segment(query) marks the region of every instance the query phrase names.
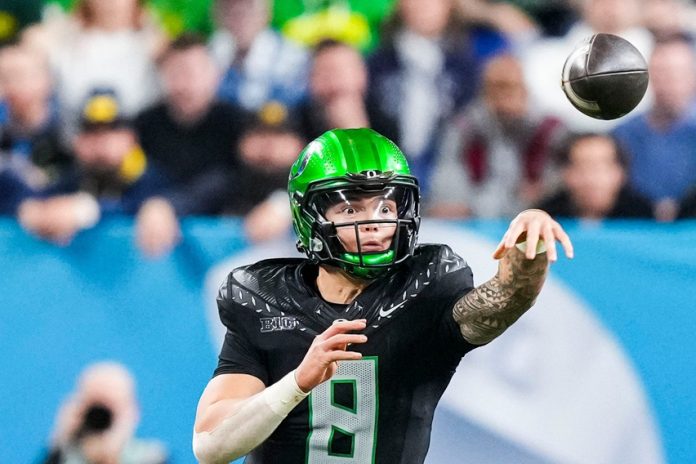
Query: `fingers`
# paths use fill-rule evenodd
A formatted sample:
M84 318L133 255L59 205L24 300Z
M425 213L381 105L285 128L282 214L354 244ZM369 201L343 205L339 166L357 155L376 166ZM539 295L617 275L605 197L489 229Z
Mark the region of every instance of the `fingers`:
M527 223L522 221L513 221L512 225L506 234L504 241L504 245L506 249L510 249L516 244L519 237L524 232L527 227Z
M525 254L526 258L531 260L535 258L541 229L541 222L535 221L528 225L526 232L526 238L527 246Z
M504 255L506 250L505 245L505 237L503 237L503 238L493 253L493 258L497 260L497 259L501 259Z
M328 328L322 333L317 337L325 340L332 337L337 334L341 333L345 333L351 331L363 330L366 326L366 319L359 319L350 321L346 320L336 321Z
M563 228L546 213L539 210L527 210L516 217L511 223L507 231L493 253L493 259L501 259L519 240L525 240L527 245L525 255L527 259L535 259L537 247L540 238L544 241L547 251L547 257L550 262L555 262L558 258L557 248L555 243L557 239L562 244L566 256L572 259L574 255L573 245Z
M354 351L335 350L335 351L326 352L326 356L325 360L327 364L338 361L351 360L359 360L363 357L362 353Z
M560 225L556 222L554 229L556 239L560 241L564 249L566 256L571 259L574 257L574 249L571 241L569 237Z
M296 374L297 383L303 391L309 391L317 385L330 378L336 371L338 361L353 360L362 360L362 353L346 349L352 344L364 344L368 340L365 335L358 333L348 333L354 331L360 331L366 328L366 319L352 320L337 320L322 333L316 336L305 357L297 369Z
M367 342L367 336L360 334L337 334L322 342L321 344L326 350L339 348L341 349L345 349L345 347L350 344L361 344Z
M510 249L516 244L518 239L525 229L525 223L516 219L512 222L510 227L501 240L493 254L493 259L501 259L509 249Z
M557 252L555 242L555 237L554 233L553 228L550 224L544 226L542 233L542 238L546 247L546 251L549 262L555 262L557 259Z
M347 350L348 345L355 344L363 344L367 342L367 337L362 334L344 333L347 331L365 329L365 320L356 320L354 321L337 321L323 333L317 336L314 349L318 358L322 364L327 365L336 361L345 360L356 360L362 358L362 354L354 351Z

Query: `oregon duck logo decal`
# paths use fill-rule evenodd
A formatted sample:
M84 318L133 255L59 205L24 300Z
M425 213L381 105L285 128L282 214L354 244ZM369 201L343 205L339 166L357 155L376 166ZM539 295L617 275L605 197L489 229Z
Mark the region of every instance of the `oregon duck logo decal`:
M308 164L313 152L308 149L312 146L310 145L301 155L300 159L296 162L294 172L290 178L295 178L300 176L306 168Z

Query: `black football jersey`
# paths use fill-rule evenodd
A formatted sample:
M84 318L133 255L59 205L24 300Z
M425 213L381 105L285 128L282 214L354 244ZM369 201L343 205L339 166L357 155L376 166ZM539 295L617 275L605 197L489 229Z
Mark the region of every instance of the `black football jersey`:
M422 463L427 453L434 410L463 355L475 347L464 340L452 315L454 303L473 288L472 273L466 262L445 245L422 245L413 256L371 283L350 305L331 305L321 298L314 284L318 270L316 263L302 259L268 260L234 270L223 285L218 298L219 313L227 331L215 374L240 373L253 375L270 386L299 365L315 337L326 329L337 319L367 319L367 343L349 347L363 354L363 360L339 362L337 373L328 381L318 386L290 414L267 440L249 454L245 463L309 464Z

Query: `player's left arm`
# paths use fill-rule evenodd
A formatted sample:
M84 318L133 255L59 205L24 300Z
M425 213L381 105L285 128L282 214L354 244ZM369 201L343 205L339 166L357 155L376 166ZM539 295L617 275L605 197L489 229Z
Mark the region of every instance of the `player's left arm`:
M573 248L570 239L561 226L544 211L532 209L521 212L513 221L492 256L500 261L498 271L493 278L475 288L456 302L453 311L454 320L459 324L462 335L468 342L478 345L487 343L502 333L533 305L542 287L548 271L549 263L557 260L556 239L562 244L567 257L573 258ZM516 245L523 244L521 248L527 247L524 252Z

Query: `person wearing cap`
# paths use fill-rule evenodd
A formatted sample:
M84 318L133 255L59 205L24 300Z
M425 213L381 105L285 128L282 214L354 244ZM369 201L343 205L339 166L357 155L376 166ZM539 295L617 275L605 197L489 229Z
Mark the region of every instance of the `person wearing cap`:
M54 186L41 192L37 197L25 201L19 206L18 217L25 229L41 237L60 244L68 244L80 230L94 226L102 216L110 214L136 214L147 201L164 192L167 181L150 162L138 143L136 135L129 120L124 117L115 92L107 90L96 90L87 100L81 113L79 131L72 143L77 165Z
M288 172L297 155L305 145L306 141L285 113L279 113L268 107L258 113L256 119L241 137L238 150L240 158L240 173L234 186L231 190L224 213L244 216L244 228L247 239L253 242L261 242L278 238L289 231L291 226L291 217L287 208L288 197L286 191Z

